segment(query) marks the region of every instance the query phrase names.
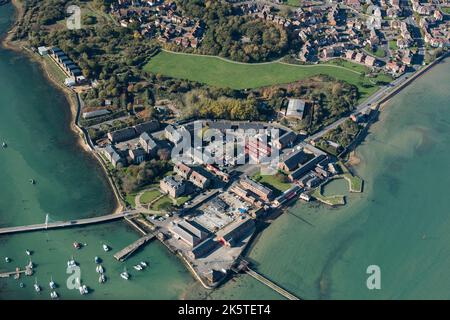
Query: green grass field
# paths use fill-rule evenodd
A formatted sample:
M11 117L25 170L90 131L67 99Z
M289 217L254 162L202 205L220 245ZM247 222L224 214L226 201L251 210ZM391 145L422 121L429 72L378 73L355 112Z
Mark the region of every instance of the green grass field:
M152 210L163 211L167 210L167 208L171 206L173 203L172 199L168 196L164 196L155 202L151 207Z
M393 51L397 50L398 49L396 40L389 40L388 45L389 49Z
M143 204L147 204L151 202L161 195L160 191L156 189L157 190L153 190L145 191L142 195L140 199L140 202Z
M47 67L47 71L52 78L57 81L63 85L67 76L53 60L47 55L46 54L43 58Z
M317 65L290 65L277 62L262 64L242 64L222 60L216 57L188 55L171 53L162 51L151 60L144 68L146 71L171 77L195 81L218 87L228 87L234 89L240 89L255 88L279 84L286 84L321 74L330 76L336 79L345 81L358 87L362 99L376 91L378 86L374 85L372 81L358 73L359 70L355 70L356 67L349 69L347 67L348 63L342 67L337 65L330 66L321 64Z
M300 0L285 0L284 3L291 6L299 6L300 4Z
M191 196L189 195L185 195L187 196L182 196L175 199L176 205L179 206L183 205L183 204L191 199Z
M267 185L273 189L275 189L281 192L288 190L291 186L292 188L292 184L287 182L282 181L282 180L279 176L275 175L264 175L256 174L251 178L263 184Z
M441 7L441 9L443 12L444 13L450 15L450 7Z
M136 199L137 192L134 193L126 194L125 199L128 204L133 208L137 207L136 206L135 197Z
M349 185L349 191L352 192L362 192L363 186L363 179L357 176L353 175L350 171L345 165L344 163L340 162L338 162L339 167L341 168L342 174L341 176L348 181Z

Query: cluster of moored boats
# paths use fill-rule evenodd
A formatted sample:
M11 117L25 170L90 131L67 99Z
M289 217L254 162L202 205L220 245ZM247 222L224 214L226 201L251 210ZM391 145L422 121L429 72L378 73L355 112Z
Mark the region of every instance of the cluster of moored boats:
M96 265L96 271L99 275L98 282L102 284L106 282L107 279L105 274L105 270L101 263L102 263L102 259L98 256L94 256L94 261ZM59 295L56 291L57 285L53 279L53 277L51 277L49 282L50 294L51 299L58 299ZM85 295L89 293L89 289L86 285L82 285L80 278L76 278L77 287L81 295ZM149 263L142 261L132 267L137 271L141 271L148 267ZM25 274L28 275L32 275L33 271L34 265L31 259L26 267ZM73 268L78 266L78 265L73 256L67 262L67 268ZM125 280L130 280L130 275L125 267L123 272L120 273L120 277ZM39 294L42 290L40 286L37 281L37 278L35 278L34 289ZM84 245L78 242L74 242L72 246L76 249L80 249ZM110 247L104 243L102 247L105 253L106 252L110 251ZM9 263L12 261L9 257L5 257L5 262ZM32 251L26 250L26 254L31 257ZM25 286L23 282L20 282L20 287L22 288ZM18 272L15 277L18 279L20 274Z

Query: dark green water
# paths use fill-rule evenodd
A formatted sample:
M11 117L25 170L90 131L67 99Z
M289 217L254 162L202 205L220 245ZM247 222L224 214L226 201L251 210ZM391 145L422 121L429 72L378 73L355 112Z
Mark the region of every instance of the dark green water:
M0 226L12 226L44 222L47 212L52 220L64 220L111 213L115 205L114 197L98 165L92 157L82 151L69 127L70 119L69 105L62 94L48 83L39 67L20 54L0 48L0 141L7 141L7 149L0 149ZM48 285L51 275L59 285L58 292L63 299L81 299L80 292L66 288L66 262L73 254L81 269L81 281L91 288L92 293L82 298L91 299L175 299L181 297L186 288L196 284L183 265L158 242L154 242L135 255L125 263L117 263L111 255L138 238L138 234L122 221L114 223L73 229L0 236L0 271L13 271L17 265L22 267L29 262L24 250L29 249L33 251L32 260L37 267L34 277L21 277L25 288L19 288L19 281L12 278L0 279L0 299L50 299ZM0 34L5 32L13 21L13 8L9 5L0 7ZM94 256L101 256L108 281L102 285L98 284L98 277L95 271ZM142 260L150 262L151 267L142 272L135 271L131 266ZM122 280L119 275L125 266L132 275L129 281ZM88 245L77 251L71 246L75 240ZM36 278L43 290L40 294L36 294L33 287ZM106 241L113 249L108 253L104 253L101 246ZM4 261L5 255L12 259L11 264ZM29 183L31 177L37 181L36 186Z

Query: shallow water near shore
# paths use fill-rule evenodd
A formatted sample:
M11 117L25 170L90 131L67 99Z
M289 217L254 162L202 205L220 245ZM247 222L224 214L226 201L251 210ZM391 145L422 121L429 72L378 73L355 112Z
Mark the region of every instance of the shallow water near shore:
M77 145L76 137L69 127L71 117L69 107L64 95L47 81L38 65L19 53L0 48L0 142L5 141L8 146L0 149L0 227L25 225L44 222L47 213L52 221L65 220L112 213L115 206L114 196L99 166L94 159ZM0 299L50 299L50 290L48 285L51 276L58 285L57 291L63 299L176 299L188 287L196 284L183 265L160 244L156 240L124 263L116 262L112 254L139 238L139 234L122 221L105 224L79 228L0 236L0 272L13 271L17 267L24 267L31 258L36 267L35 275L17 280L12 278L0 278ZM69 290L66 285L66 264L72 255L81 267L81 282L89 287L92 292L82 298L77 290ZM11 5L0 6L0 34L4 33L12 23L14 10ZM102 257L107 279L106 284L99 284L94 261L95 256ZM145 271L137 272L132 266L143 260L151 264ZM129 281L122 280L119 275L126 266L131 276ZM77 251L71 246L75 240L88 245ZM43 290L37 295L32 286L36 280ZM109 253L102 252L102 243L106 243L113 248ZM30 258L24 253L27 249L33 252ZM4 259L7 255L13 261L6 263ZM37 184L31 185L29 179L35 179ZM25 288L18 287L20 282L24 282Z

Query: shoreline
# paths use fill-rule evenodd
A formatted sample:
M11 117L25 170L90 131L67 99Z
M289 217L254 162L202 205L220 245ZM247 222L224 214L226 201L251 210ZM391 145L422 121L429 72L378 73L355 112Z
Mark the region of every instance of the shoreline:
M70 122L69 127L75 138L77 146L90 157L99 165L110 188L114 195L115 203L113 208L110 214L117 214L123 211L124 209L123 201L118 193L119 192L111 179L108 172L101 161L95 153L95 151L91 150L83 137L84 133L81 128L77 125L77 118L79 107L76 97L77 93L64 86L52 77L45 62L34 55L37 54L32 52L24 46L25 42L14 41L11 39L13 35L18 23L22 17L23 13L22 5L19 0L11 0L11 4L14 8L15 15L13 24L4 38L0 38L1 42L0 44L2 48L13 51L17 53L22 54L28 58L32 63L36 63L42 71L49 84L63 94L70 110Z

